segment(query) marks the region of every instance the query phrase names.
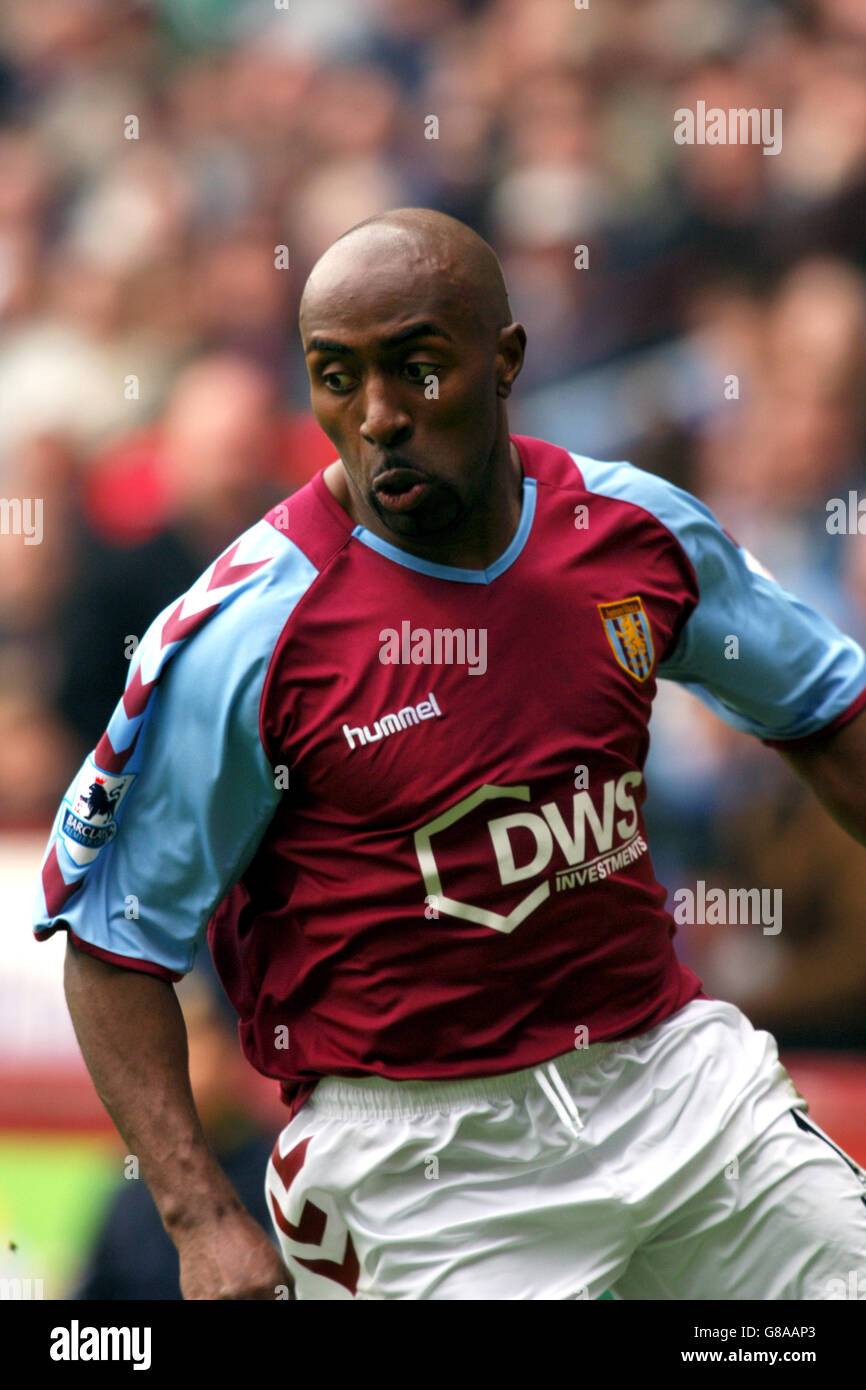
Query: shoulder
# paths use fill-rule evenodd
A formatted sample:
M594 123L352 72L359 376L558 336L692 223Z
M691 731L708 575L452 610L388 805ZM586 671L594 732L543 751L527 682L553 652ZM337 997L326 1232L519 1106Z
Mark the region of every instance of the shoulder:
M194 711L200 720L214 719L228 712L238 691L261 687L275 644L291 612L315 580L317 569L292 541L264 519L244 531L198 577L185 592L171 601L151 622L133 656L123 693L93 754L100 771L112 774L137 769L139 735L157 703L163 707L167 719Z
M708 508L693 495L660 476L648 472L627 461L602 461L540 440L517 436L516 441L529 471L542 483L550 487L566 488L601 498L643 517L671 534L689 554L700 547L700 540L709 530L724 536L724 530Z
M739 582L753 583L756 577L773 584L773 578L757 558L731 534L708 506L693 494L667 480L624 461L608 462L591 459L577 454L570 454L588 492L610 498L639 509L651 517L668 532L686 558L702 589L739 577Z
M695 496L660 476L639 468L627 461L600 461L570 451L570 456L588 492L598 494L641 509L649 514L684 543L711 529L725 535L723 528L708 507Z
M184 594L159 614L147 636L152 645L156 639L162 652L206 626L217 628L228 641L243 641L254 608L256 615L254 627L261 644L268 631L267 613L284 620L314 584L330 560L351 536L351 523L347 516L344 528L337 524L311 482L270 509L268 513L236 538L197 578Z
M126 692L138 671L144 684L149 684L167 662L182 651L200 652L214 642L225 644L227 657L266 648L274 626L283 620L315 580L317 568L290 538L263 519L241 534L198 577L189 588L158 615L143 638Z
M354 523L325 482L325 473L331 471L332 465L326 470L321 470L307 484L272 508L263 519L263 524L272 528L305 557L316 572L324 570L334 556L346 546L352 535Z

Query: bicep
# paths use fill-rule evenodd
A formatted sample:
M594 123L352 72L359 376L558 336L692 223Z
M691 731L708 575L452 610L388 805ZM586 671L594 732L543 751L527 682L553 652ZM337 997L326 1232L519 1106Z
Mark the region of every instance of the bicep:
M828 734L811 739L804 746L787 748L776 744L780 754L792 769L809 787L833 817L853 838L866 846L866 708L842 727Z

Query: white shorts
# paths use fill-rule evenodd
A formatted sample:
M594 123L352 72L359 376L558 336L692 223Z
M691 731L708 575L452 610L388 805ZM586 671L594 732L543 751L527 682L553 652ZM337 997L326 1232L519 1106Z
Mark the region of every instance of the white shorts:
M621 1299L814 1300L866 1297L866 1174L805 1117L806 1104L778 1059L775 1041L729 1002L694 1000L665 1022L634 1038L582 1048L534 1068L490 1078L450 1082L326 1078L280 1136L265 1179L267 1200L298 1299L596 1299L606 1291Z

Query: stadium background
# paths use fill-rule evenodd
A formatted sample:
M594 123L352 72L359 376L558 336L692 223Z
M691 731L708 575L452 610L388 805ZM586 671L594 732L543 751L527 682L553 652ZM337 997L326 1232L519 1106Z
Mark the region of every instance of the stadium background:
M866 640L866 544L861 536L828 534L827 502L864 485L866 198L866 12L859 0L588 0L376 0L243 0L6 0L0 29L0 495L44 500L42 544L0 534L0 872L4 919L0 985L0 1276L42 1278L46 1298L71 1292L125 1158L83 1071L60 989L62 942L36 948L28 933L33 884L50 816L75 767L99 735L125 678L129 642L232 536L333 457L310 415L295 315L305 275L321 249L355 221L389 206L425 203L466 219L493 243L504 264L515 314L529 329L529 357L513 401L513 428L601 458L626 457L695 491L782 582ZM656 871L666 885L781 888L784 929L773 937L757 926L681 927L678 948L712 992L734 1000L774 1033L816 1119L866 1162L866 944L862 853L835 827L769 750L720 724L686 693L663 685L652 725L649 820ZM766 157L758 145L677 146L672 112L703 99L708 106L782 109L783 152ZM231 1079L233 1121L274 1133L281 1122L273 1093L247 1069ZM588 247L589 268L575 268L576 246Z

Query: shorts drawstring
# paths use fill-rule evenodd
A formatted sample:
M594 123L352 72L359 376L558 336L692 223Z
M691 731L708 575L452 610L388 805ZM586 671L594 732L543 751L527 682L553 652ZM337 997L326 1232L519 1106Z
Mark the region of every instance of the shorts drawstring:
M546 1064L548 1075L546 1077L541 1067L534 1069L535 1077L561 1120L576 1137L583 1127L576 1104L567 1089L553 1061Z

